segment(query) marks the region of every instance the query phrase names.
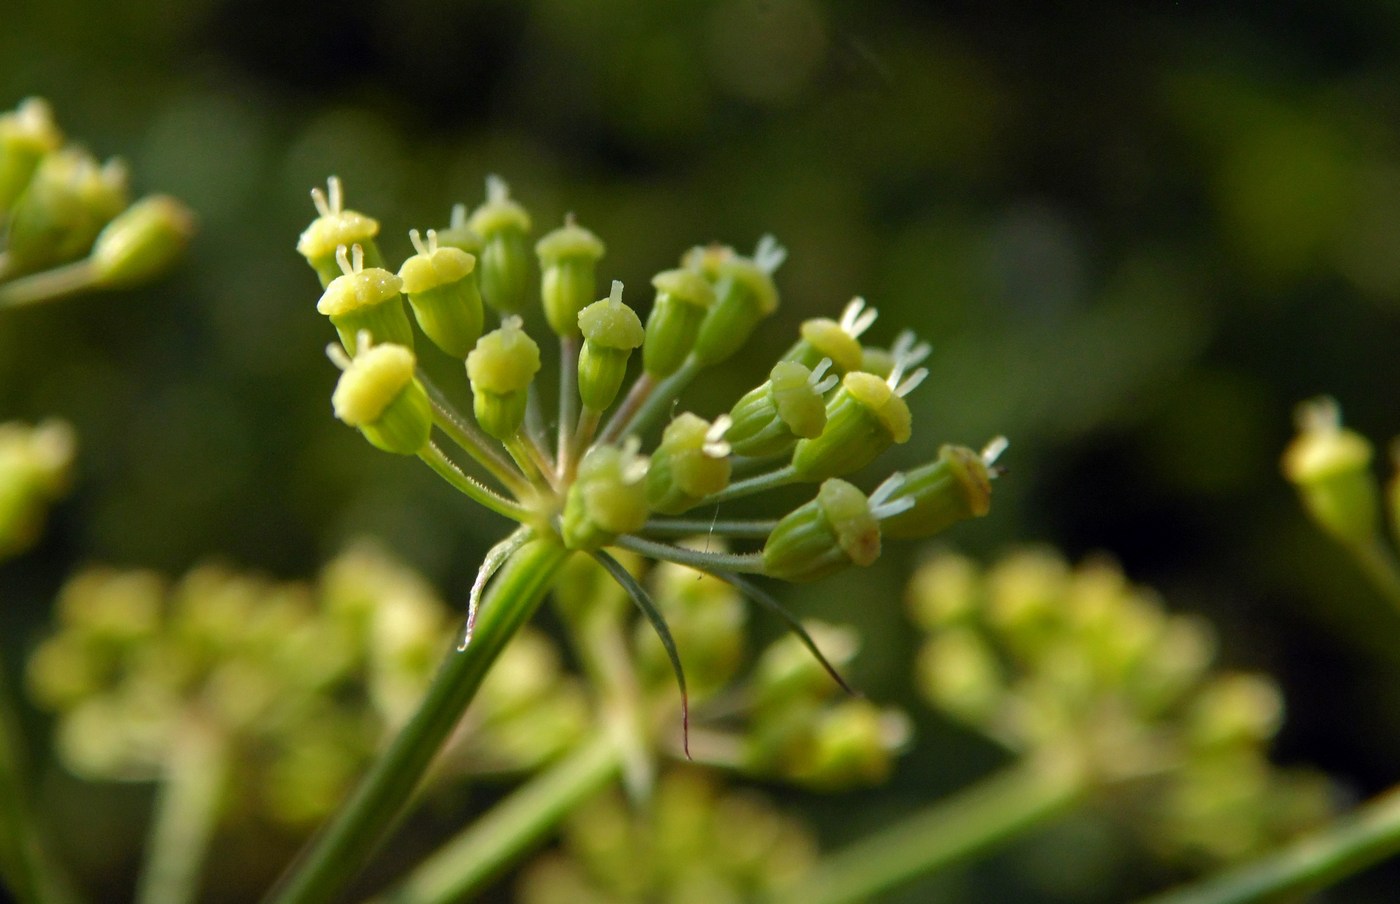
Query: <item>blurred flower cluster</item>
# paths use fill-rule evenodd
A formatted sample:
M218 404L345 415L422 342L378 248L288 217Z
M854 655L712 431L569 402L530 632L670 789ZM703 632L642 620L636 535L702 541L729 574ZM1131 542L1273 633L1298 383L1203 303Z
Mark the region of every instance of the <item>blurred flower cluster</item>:
M1268 676L1213 670L1214 639L1207 623L1190 616L1168 614L1155 594L1130 584L1115 565L1098 559L1073 568L1051 551L1015 552L987 569L955 554L941 554L920 568L910 584L909 602L914 619L928 635L918 659L917 686L937 710L982 732L1020 756L1055 759L1079 774L1082 791L1123 815L1151 843L1187 858L1234 859L1254 853L1327 818L1331 809L1329 785L1320 776L1274 767L1266 749L1282 722L1283 700Z

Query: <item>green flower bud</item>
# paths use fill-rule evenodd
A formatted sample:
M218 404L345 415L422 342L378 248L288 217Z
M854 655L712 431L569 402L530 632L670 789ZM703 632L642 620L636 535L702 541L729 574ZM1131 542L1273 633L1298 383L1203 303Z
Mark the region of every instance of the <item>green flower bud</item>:
M598 411L606 409L614 400L625 377L627 362L632 350L643 343L645 333L637 314L621 301L622 282L614 280L609 297L589 305L578 314L577 321L584 340L578 363L578 384L581 400L586 407Z
M654 378L663 378L674 373L691 353L707 311L712 307L715 301L714 289L697 269L680 268L660 272L651 280L657 294L646 325L646 336L643 348L644 370Z
M498 177L490 175L487 179L487 200L473 212L469 221L469 228L482 239L483 247L479 259L478 279L481 293L486 303L503 315L522 311L525 307L529 275L529 256L526 237L531 227L530 217L523 207L510 198L508 185Z
M890 539L914 539L934 536L959 521L986 515L990 509L992 465L1006 445L1004 437L990 443L981 455L966 447L945 445L940 448L937 460L906 472L904 485L894 499L912 499L912 507L883 521L881 526L884 536Z
M31 545L38 536L48 504L59 497L66 489L76 444L72 429L64 422L50 421L33 427L12 423L0 424L0 559L19 552Z
M428 230L425 244L416 230L411 230L410 237L418 253L404 262L398 274L416 320L423 331L439 348L454 358L464 359L480 338L484 325L484 309L473 271L477 261L471 254L454 247L441 245L436 230Z
M1271 679L1263 675L1235 673L1217 676L1203 688L1191 706L1187 729L1193 747L1200 749L1263 744L1276 734L1283 721L1283 699L1278 687Z
M722 415L712 424L689 412L677 416L665 429L660 443L652 458L646 484L647 501L653 511L671 516L686 511L705 497L726 487L731 476L730 447L723 437L730 425L728 416Z
M887 381L863 372L848 373L827 407L827 420L821 434L813 439L801 439L795 447L792 464L801 480L814 481L851 473L871 462L891 445L906 442L911 434L911 415L903 397L920 383L927 372L920 370L900 384L901 369L897 367Z
M298 241L297 250L317 273L324 289L343 272L338 259L338 248L360 246L366 266L383 269L384 262L374 240L380 229L378 221L361 213L343 208L343 187L338 177L331 176L328 180L326 193L314 187L310 194L319 216L302 233Z
M358 354L356 343L361 333L367 332L375 343L392 343L413 349L413 333L399 293L403 283L398 276L379 267L366 267L363 247L356 244L348 255L343 245L335 254L342 274L331 281L317 304L317 310L328 317L336 330L346 351L353 356Z
M169 196L157 195L141 199L111 221L98 235L90 256L96 283L108 287L122 287L138 284L154 277L166 269L183 251L194 230L194 214L180 201Z
M827 422L825 394L839 382L837 376L826 376L831 361L824 359L811 370L796 361L781 361L770 371L770 379L741 398L730 411L733 423L726 437L736 454L757 457L775 456L790 452L799 439L819 437Z
M588 230L575 224L571 213L563 226L545 235L535 246L542 273L541 295L546 318L552 330L561 337L574 336L578 334L578 316L582 309L596 299L595 275L596 263L604 254L605 246L599 238Z
M764 713L789 711L802 701L820 700L829 697L837 688L831 677L795 634L789 633L775 641L763 652L753 670L753 687L757 707ZM804 620L803 626L833 667L841 669L852 661L860 648L860 636L853 627Z
M894 753L908 744L912 733L912 726L907 716L896 709L881 709L869 700L854 699L843 701L821 713L811 729L811 736L794 762L788 764L792 777L810 786L828 790L881 782L887 778L892 767Z
M702 364L712 365L731 357L748 339L761 319L772 314L778 306L778 294L771 275L785 259L786 251L772 236L766 235L760 239L752 259L730 254L717 257L714 261L716 303L708 310L700 328L693 352ZM709 264L704 252L690 257L703 268Z
M1332 399L1318 399L1300 406L1298 413L1299 434L1285 451L1282 462L1284 476L1297 487L1306 510L1316 523L1341 543L1352 546L1369 544L1375 537L1379 523L1379 489L1370 468L1373 451L1370 442L1356 432L1342 428L1337 404Z
M886 501L901 486L902 476L896 475L880 487L868 498L854 486L840 479L829 479L822 484L816 497L781 519L767 538L763 552L766 573L771 577L794 582L814 581L853 564L868 566L878 558L881 550L881 519L908 506L907 499L892 504Z
M484 336L466 358L466 366L474 398L474 411L481 428L495 438L504 440L516 435L524 420L528 389L541 365L538 345L523 331L520 317L508 317L502 327Z
M101 165L85 151L67 148L49 154L40 162L28 186L13 205L8 232L8 253L12 268L17 272L27 272L75 260L86 255L100 230L128 205L127 170L123 163L115 159Z
M348 364L341 376L332 397L333 408L337 417L349 426L356 427L376 447L391 453L414 454L422 450L429 441L432 424L431 406L425 390L414 377L416 362L412 350L397 344L370 345L366 336L361 338L359 353Z
M456 248L478 258L484 246L482 239L468 225L467 209L465 204L458 203L453 205L447 227L436 230L438 246Z
M562 538L569 549L593 550L608 545L620 535L638 530L645 524L648 514L644 481L648 466L647 460L637 455L638 443L633 437L623 447L595 446L584 457L580 464L576 480L569 488L562 520Z
M26 98L13 110L0 116L0 220L4 219L15 201L25 189L42 159L61 145L63 138L52 117L52 110L47 102L39 98Z
M839 377L851 371L862 369L864 353L859 337L877 320L878 312L872 308L867 308L863 299L857 297L847 305L839 322L826 318L818 318L805 321L800 328L801 338L784 356L783 360L794 361L814 369L823 359L831 361L832 372Z

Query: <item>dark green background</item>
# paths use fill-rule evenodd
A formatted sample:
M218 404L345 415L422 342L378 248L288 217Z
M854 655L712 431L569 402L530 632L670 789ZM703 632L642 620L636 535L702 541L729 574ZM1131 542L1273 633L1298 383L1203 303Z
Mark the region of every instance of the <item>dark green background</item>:
M916 437L883 470L928 458L941 442L1012 438L992 517L954 532L953 543L986 555L1017 541L1050 541L1074 557L1105 549L1179 608L1205 612L1220 624L1226 661L1278 675L1291 705L1278 757L1322 766L1358 795L1389 785L1400 757L1400 620L1302 518L1276 466L1297 400L1330 391L1353 424L1382 444L1400 430L1395 374L1400 322L1400 6L1389 2L1041 5L773 2L493 2L241 0L19 0L0 12L0 108L33 93L50 98L67 133L132 162L138 188L179 194L199 212L202 228L184 265L157 288L58 302L0 318L0 418L68 417L82 436L80 478L40 549L4 569L0 630L11 658L41 631L46 607L65 572L89 560L181 570L213 554L284 576L307 576L351 535L381 535L460 604L481 553L505 526L474 511L417 465L377 453L330 417L334 371L320 351L331 333L313 308L319 290L292 245L312 213L306 189L340 173L352 204L384 220L390 257L407 252L406 228L441 223L452 201L478 201L486 172L502 173L545 228L571 210L610 244L599 275L639 289L688 245L717 238L746 248L770 230L790 248L779 315L760 330L751 370L727 367L687 402L710 415L757 380L803 318L832 312L857 293L881 309L876 341L909 324L934 345L930 379L912 398ZM936 885L963 900L1116 900L1167 881L1173 873L1105 840L1116 830L1084 819L1005 856L996 867ZM858 682L879 700L905 695L911 645L898 598L913 550L893 551L875 570L786 595L801 611L860 623L868 637ZM975 775L993 755L929 717L919 717L921 743L888 788L868 797L803 802L833 842ZM1335 900L1363 900L1365 881L1337 892ZM1083 859L1068 876L1059 844Z

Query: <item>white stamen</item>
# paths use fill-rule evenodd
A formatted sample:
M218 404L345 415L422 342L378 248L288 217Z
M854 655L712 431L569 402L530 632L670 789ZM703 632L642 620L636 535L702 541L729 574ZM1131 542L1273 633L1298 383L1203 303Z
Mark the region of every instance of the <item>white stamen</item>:
M857 296L850 301L844 309L839 322L843 331L853 338L858 338L869 329L878 318L878 311L872 307L866 307L866 301L861 297Z
M349 369L352 364L352 360L348 354L339 343L327 343L325 350L326 355L329 359L337 368L343 372Z
M576 224L576 217L574 211L570 211L565 214L564 223L566 227L574 227Z
M438 234L436 229L428 229L426 233L428 249L428 253L431 255L436 253L438 249Z
M616 279L612 281L609 299L614 304L622 304L623 282Z
M486 177L486 190L488 202L497 202L507 200L510 193L508 184L498 175L491 174Z
M460 229L466 226L467 218L467 209L466 204L458 202L452 206L449 222L450 228L454 229Z
M917 365L927 358L931 349L927 343L916 343L916 337L912 331L906 330L900 333L891 349L893 360L892 370L886 381L889 386L896 387L903 378L908 369Z
M991 467L1009 446L1009 440L1004 436L997 436L988 442L984 447L980 456L983 464L988 467Z
M343 188L342 183L338 176L332 175L327 179L329 208L333 214L340 214L343 210Z
M331 213L329 204L325 194L319 187L313 187L310 192L314 207L320 217L328 217Z
M725 458L732 452L730 444L724 441L724 436L733 423L732 418L727 414L720 414L714 421L706 433L704 442L702 446L702 454L710 458Z
M911 374L894 388L895 394L902 398L906 396L919 386L928 377L928 370L924 368L920 368Z
M366 352L374 345L372 333L367 329L361 329L356 334L356 350L357 354Z
M765 234L758 240L752 260L754 264L766 274L770 275L776 271L786 258L787 250L777 242L776 238L770 234Z
M501 328L504 330L523 330L523 319L518 315L511 315L503 318Z
M872 509L877 508L885 503L895 493L905 485L906 477L903 472L894 472L869 495L868 501Z
M337 247L335 258L338 265L343 274L348 276L355 272L350 260L348 250L346 246L342 244Z
M417 229L410 229L409 236L412 244L416 251L420 255L428 255L430 252L428 246L424 242L422 237ZM430 236L433 232L430 230Z

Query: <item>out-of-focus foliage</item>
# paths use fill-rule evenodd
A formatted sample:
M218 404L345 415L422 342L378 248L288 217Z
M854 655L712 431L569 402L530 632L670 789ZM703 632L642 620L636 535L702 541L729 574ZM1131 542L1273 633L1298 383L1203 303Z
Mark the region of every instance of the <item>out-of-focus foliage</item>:
M946 439L1010 436L994 516L961 529L960 542L985 552L1012 538L1044 539L1077 554L1108 547L1131 575L1220 623L1224 661L1275 675L1291 705L1278 756L1317 763L1363 792L1390 782L1399 746L1400 620L1386 613L1347 562L1304 522L1275 467L1295 401L1325 390L1346 401L1349 423L1378 440L1395 428L1392 362L1400 328L1400 16L1381 0L1313 6L1222 4L1193 8L1098 3L1014 10L806 0L566 3L561 0L353 0L335 7L283 0L51 1L9 5L0 34L0 107L42 93L97 156L126 155L137 185L185 198L202 223L187 260L162 287L73 300L0 317L0 418L70 420L82 441L75 491L40 548L5 569L0 644L28 645L66 573L89 558L183 570L211 551L284 574L311 574L348 536L368 530L387 538L460 604L487 541L500 532L411 464L388 460L335 425L327 400L336 374L320 355L325 333L291 243L310 213L305 191L336 171L364 209L395 212L393 222L443 222L451 203L479 197L481 172L500 171L545 223L561 222L565 195L590 228L619 241L598 274L639 286L685 247L715 238L744 246L771 230L794 252L779 277L785 306L755 337L778 353L800 319L829 311L857 292L934 344L929 391L913 398L918 441L900 449L902 465L928 459ZM915 644L900 621L898 556L875 570L786 598L809 614L857 624L873 650L856 679L877 700L902 681ZM992 755L946 725L930 721L887 792L852 812L838 799L825 833L837 840L887 820L902 798L957 787ZM1004 869L976 876L987 900L1067 894L1052 868L1034 890ZM1112 855L1078 874L1105 900L1122 900ZM1058 865L1054 844L1090 851L1079 823L1024 855ZM700 389L716 404L749 388L739 367ZM384 235L386 255L408 254L407 236ZM1365 901L1364 881L1337 894Z

